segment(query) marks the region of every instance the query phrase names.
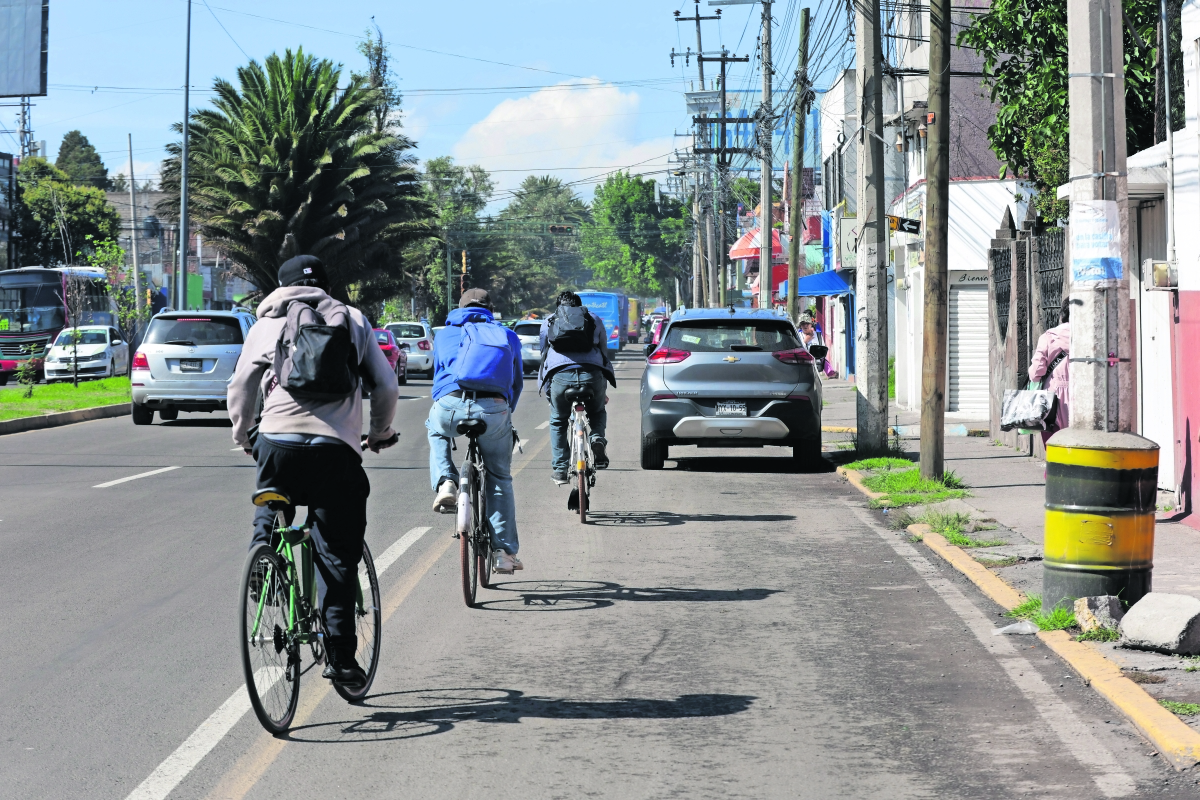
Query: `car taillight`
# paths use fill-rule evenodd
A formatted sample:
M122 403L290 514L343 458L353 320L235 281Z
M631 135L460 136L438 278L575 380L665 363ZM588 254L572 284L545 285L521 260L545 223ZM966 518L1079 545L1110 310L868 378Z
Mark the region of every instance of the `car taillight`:
M663 347L659 347L647 359L648 363L655 364L660 364L679 363L691 356L691 352Z
M662 400L677 399L677 395L669 393L665 393L663 394L658 394L653 396L651 400Z
M139 350L135 354L133 359L131 368L136 369L149 370L148 359L145 353Z
M783 363L795 365L815 362L814 357L804 348L793 349L773 352L772 356Z
M618 330L614 328L609 338L617 338L619 332Z
M789 400L797 400L810 401L809 396L801 394L797 394L793 395L788 395L786 399Z
M429 341L425 340L421 340L416 343L419 350L427 351L431 349L431 345Z

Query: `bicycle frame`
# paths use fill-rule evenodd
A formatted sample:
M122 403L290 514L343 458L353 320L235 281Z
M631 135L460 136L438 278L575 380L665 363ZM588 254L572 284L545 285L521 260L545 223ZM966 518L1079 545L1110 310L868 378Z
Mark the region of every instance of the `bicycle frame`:
M582 403L578 403L573 407L572 422L572 439L571 446L572 474L583 472L587 476L589 488L594 486L595 482L594 456L592 452L590 441L590 423L587 417L586 410Z

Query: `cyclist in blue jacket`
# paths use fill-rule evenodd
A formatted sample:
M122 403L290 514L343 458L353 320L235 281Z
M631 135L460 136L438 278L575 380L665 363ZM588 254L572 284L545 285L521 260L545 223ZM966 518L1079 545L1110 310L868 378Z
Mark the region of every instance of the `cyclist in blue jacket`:
M516 557L519 547L511 471L513 440L511 413L515 410L523 385L521 342L513 331L495 323L488 292L477 288L464 291L457 309L448 314L446 326L434 339L434 362L433 403L426 423L430 453L430 479L436 495L433 510L444 514L456 511L459 475L451 450L458 423L466 419L482 419L486 424L486 432L478 440L486 468L485 486L496 559L494 570L505 575L524 568ZM506 346L487 346L488 341Z

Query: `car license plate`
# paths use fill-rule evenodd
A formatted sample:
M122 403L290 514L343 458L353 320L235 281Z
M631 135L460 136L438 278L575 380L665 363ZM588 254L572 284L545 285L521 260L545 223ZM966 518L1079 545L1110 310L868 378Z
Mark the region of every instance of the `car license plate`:
M721 401L716 404L716 416L741 417L747 417L747 411L746 402Z
M180 359L180 371L186 373L198 373L202 371L202 359Z

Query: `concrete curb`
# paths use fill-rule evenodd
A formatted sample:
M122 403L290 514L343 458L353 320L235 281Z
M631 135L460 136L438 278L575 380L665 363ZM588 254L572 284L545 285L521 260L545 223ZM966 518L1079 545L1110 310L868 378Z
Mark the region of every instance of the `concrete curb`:
M131 411L131 403L117 404L21 418L0 422L0 435L56 427L85 421L129 415Z
M837 473L846 477L853 486L870 499L874 500L885 497L885 493L874 492L865 487L862 474L855 470L851 470L844 467L838 467L836 470Z
M1042 631L1037 634L1038 638L1060 657L1117 710L1127 718L1170 762L1176 770L1183 770L1200 763L1200 734L1158 703L1138 685L1124 675L1119 666L1088 643L1075 641L1064 631ZM906 529L912 534L921 537L926 545L969 579L991 599L1006 610L1010 610L1025 600L1024 595L1005 583L1000 577L981 565L962 549L949 543L926 524L913 524ZM838 472L846 476L859 491L873 499L879 495L866 489L858 472L839 467Z
M969 428L964 424L945 425L945 435L960 437L978 437L985 438L991 435L988 429ZM906 437L920 437L920 425L901 425L888 428L888 434ZM822 426L822 432L831 433L857 433L857 428L853 426Z

